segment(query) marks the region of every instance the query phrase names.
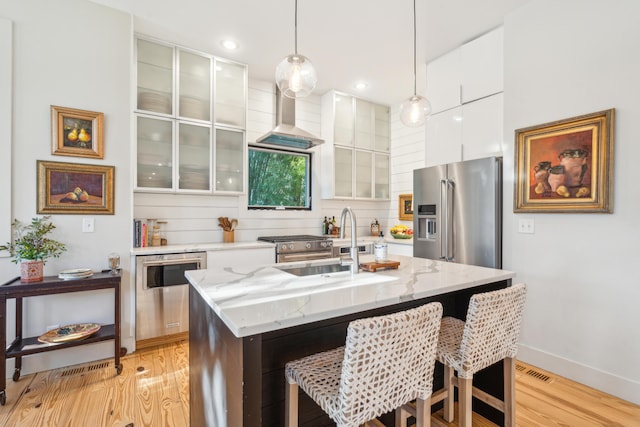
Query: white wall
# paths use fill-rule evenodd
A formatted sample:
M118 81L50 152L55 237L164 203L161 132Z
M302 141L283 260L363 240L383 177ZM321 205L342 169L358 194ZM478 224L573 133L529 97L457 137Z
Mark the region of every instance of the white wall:
M640 116L640 27L638 23L640 4L637 0L617 0L609 3L596 0L534 0L505 18L505 135L513 137L515 129L612 108L616 108L613 214L513 214L513 143L505 143L504 164L504 267L517 272L517 281L527 282L529 286L519 357L523 360L636 403L640 403L640 341L638 331L640 324L640 283L635 269L640 253L637 244L640 234L640 225L638 221L640 169L636 162L640 157L640 129L637 123ZM523 217L535 220L535 234L517 234L517 221Z
M26 1L0 0L0 14L13 22L13 99L12 180L11 195L2 193L3 203L12 203L12 217L28 223L36 214L36 161L41 160L115 166L115 215L53 215L52 219L57 228L53 237L67 244L68 250L61 258L47 262L44 274L53 275L64 269L86 267L96 270L107 268L107 254L117 251L121 256L123 268L122 345L131 349L133 340L131 334L133 293L129 281L130 226L132 215L129 144L130 114L130 68L132 37L130 18L125 14L81 0L34 0ZM81 293L58 296L30 298L25 301L24 336L37 336L45 332L48 325L92 321L103 323L113 323L112 291L100 291L95 293ZM105 156L103 160L51 155L50 105L105 112ZM25 373L109 357L113 355L113 341L26 357L22 368ZM19 275L19 267L4 258L0 260L0 279L3 283ZM95 221L95 233L81 233L81 226L83 217L92 217ZM14 326L13 301L8 316L9 330ZM12 358L8 363L10 376L13 363Z

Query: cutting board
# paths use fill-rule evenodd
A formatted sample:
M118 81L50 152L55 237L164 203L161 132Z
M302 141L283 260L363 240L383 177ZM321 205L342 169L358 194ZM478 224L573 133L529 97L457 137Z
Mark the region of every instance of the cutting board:
M379 269L397 269L401 262L395 261L385 261L377 262L373 262L361 263L360 266L363 270L371 272L375 272Z

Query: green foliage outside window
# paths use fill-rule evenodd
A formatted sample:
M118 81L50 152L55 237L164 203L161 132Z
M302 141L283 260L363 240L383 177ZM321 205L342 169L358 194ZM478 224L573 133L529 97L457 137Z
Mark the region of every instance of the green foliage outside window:
M310 155L305 153L283 152L279 151L249 148L249 207L310 209L309 201L310 175Z

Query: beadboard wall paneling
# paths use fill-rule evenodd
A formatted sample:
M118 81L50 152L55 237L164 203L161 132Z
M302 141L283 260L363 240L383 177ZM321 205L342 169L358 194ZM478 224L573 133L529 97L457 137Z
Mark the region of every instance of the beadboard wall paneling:
M388 216L391 225L401 223L412 227L411 221L400 221L398 213L398 196L401 194L413 194L413 169L425 167L425 126L416 127L416 128L404 126L399 119L399 106L392 106L391 111L391 199Z

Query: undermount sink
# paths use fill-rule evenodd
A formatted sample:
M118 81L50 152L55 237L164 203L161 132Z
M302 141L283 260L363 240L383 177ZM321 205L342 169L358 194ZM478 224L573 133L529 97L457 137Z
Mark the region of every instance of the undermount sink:
M351 266L347 265L343 265L335 263L336 264L329 264L308 266L294 267L275 267L284 272L286 272L298 276L306 276L327 274L331 273L349 271Z

